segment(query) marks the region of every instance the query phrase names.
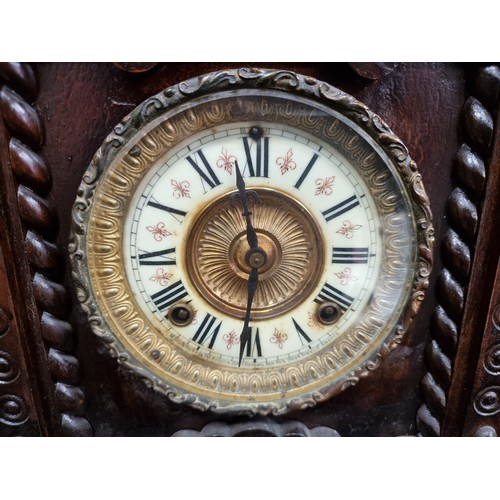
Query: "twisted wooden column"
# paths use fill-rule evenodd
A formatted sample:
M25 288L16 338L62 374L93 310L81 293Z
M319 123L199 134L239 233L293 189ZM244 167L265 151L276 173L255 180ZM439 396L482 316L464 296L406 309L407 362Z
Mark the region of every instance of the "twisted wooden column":
M8 149L10 163L17 187L17 203L23 231L25 257L31 271L31 289L38 311L41 334L46 352L47 367L53 382L52 402L58 415L55 432L65 436L87 436L92 434L91 426L85 417L86 399L82 390L78 385L81 379L80 364L75 355L76 335L68 319L71 305L68 292L63 284L65 265L63 255L56 243L58 228L57 214L49 198L52 182L50 170L39 153L44 141L44 132L41 118L35 108L29 103L34 101L38 92L37 81L32 67L26 64L0 63L0 113L7 128L9 138Z
M425 436L438 436L442 434L442 426L446 410L462 323L467 290L474 253L489 160L494 129L493 115L496 111L500 86L500 70L497 65L479 68L474 84L473 96L469 97L462 111L462 133L463 143L456 155L453 169L456 185L449 198L446 212L449 226L442 243L441 252L444 267L437 280L436 293L438 304L434 312L431 325L431 340L426 355L428 371L422 382L424 401L417 414L417 423L421 434Z

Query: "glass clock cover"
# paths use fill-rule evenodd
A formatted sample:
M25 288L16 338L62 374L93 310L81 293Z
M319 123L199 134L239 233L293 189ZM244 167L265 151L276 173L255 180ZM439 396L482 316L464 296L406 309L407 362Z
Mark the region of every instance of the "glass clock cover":
M95 156L82 181L73 212L72 263L79 298L95 333L102 338L120 361L174 401L213 411L259 414L279 413L316 404L355 382L380 363L383 355L399 343L423 298L432 262L433 231L429 204L417 170L405 147L381 119L353 98L327 84L291 72L243 69L213 73L179 84L145 101L116 127Z

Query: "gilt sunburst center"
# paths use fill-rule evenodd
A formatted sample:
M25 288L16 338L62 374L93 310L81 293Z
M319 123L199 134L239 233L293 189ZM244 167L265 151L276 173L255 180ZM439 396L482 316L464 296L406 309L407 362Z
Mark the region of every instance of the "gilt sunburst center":
M267 255L267 262L259 271L259 280L252 307L253 319L268 318L289 310L307 297L318 281L322 268L317 264L323 262L323 247L320 229L311 215L305 208L287 195L274 190L258 189L258 200L250 205L252 224L256 231L259 245ZM229 195L225 195L214 202L200 214L189 235L187 268L194 285L205 300L224 311L230 311L240 317L244 315L247 302L247 285L250 268L245 262L244 257L249 248L246 238L246 222L239 207L231 205Z

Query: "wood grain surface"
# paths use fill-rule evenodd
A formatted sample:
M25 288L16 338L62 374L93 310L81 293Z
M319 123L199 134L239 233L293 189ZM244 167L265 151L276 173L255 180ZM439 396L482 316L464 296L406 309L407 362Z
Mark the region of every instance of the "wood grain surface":
M234 425L242 422L237 418L221 420L220 416L176 405L147 387L139 378L121 369L91 332L84 316L77 306L68 266L67 251L71 210L81 178L97 149L116 124L146 98L175 83L213 70L257 66L287 69L325 81L354 96L383 118L407 146L421 173L433 211L436 243L435 264L430 286L422 308L400 346L368 377L339 395L314 408L289 414L283 420L300 422L307 429L328 428L343 436L387 436L416 435L421 432L418 421L423 422L424 434L440 434L457 348L452 341L449 368L435 360L434 366L445 367L433 377L449 381L433 395L421 387L429 372L429 346L433 341L432 324L436 311L445 304L458 309L451 321L459 336L470 270L473 262L476 236L474 215L462 220L459 212L448 212L452 193L459 207L470 199L480 207L484 195L481 187L487 182L469 171L456 174L457 151L466 156L462 132L469 127L469 145L474 151L487 152L492 144L484 145L481 133L462 120L465 103L474 115L476 102L468 102L477 72L477 66L446 63L404 63L375 66L341 63L236 63L160 63L147 67L131 63L38 63L34 69L35 84L27 78L25 98L34 108L21 116L16 115L16 99L10 83L22 79L21 70L3 78L1 114L11 122L11 162L16 165L16 181L19 185L19 217L24 222L28 214L36 213L36 224L25 228L26 254L32 269L33 292L40 315L40 336L44 339L46 355L45 365L53 384L50 390L48 418L54 418L60 427L47 426L45 433L106 436L158 435L169 436L185 429L199 433L211 422ZM470 183L479 183L478 193L464 197L456 191L457 175L468 176ZM455 296L452 282L445 283L450 253L456 253L451 268L465 275ZM467 401L462 398L454 404L461 408L461 417L448 415L455 427L449 432L461 434ZM474 96L481 102L498 103L497 87L493 76L484 97ZM468 236L455 240L449 231L454 219L459 221ZM0 292L6 311L18 298L10 290ZM497 265L498 259L486 252L480 257L490 270ZM467 372L466 376L472 392L475 374ZM497 216L492 213L487 216L491 224ZM42 385L38 390L42 394L49 389ZM21 352L20 357L30 356L30 352ZM35 139L42 131L44 140Z

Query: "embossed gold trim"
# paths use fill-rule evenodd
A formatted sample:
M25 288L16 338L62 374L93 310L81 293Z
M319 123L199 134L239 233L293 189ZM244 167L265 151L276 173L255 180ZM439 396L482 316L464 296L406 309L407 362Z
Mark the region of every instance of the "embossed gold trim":
M432 264L433 231L429 203L418 172L405 147L381 119L353 98L325 83L290 72L240 69L209 74L176 85L145 101L117 126L96 154L82 181L73 210L73 228L70 252L77 295L95 333L101 337L121 363L137 373L171 400L205 410L257 414L280 413L313 405L344 389L379 365L383 356L399 342L422 302ZM257 370L219 368L185 353L159 333L151 319L143 314L135 302L124 272L122 230L130 199L149 168L171 148L198 131L229 122L240 122L249 120L278 123L317 137L341 153L356 167L372 194L381 222L383 259L377 279L373 300L361 311L358 321L330 344L306 359L275 369L271 367Z

